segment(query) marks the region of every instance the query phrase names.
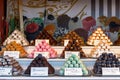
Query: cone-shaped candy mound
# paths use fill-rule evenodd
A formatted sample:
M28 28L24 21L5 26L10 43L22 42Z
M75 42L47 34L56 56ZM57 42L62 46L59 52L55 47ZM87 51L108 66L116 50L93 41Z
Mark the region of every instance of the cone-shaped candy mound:
M40 42L30 54L29 57L32 58L34 57L35 52L49 52L49 58L56 58L57 56L57 52L44 40Z
M65 58L65 51L79 51L80 53L80 57L87 57L83 51L78 40L70 40L67 45L64 49L61 55L60 56L61 58Z
M15 75L22 75L23 73L23 69L17 61L12 57L10 57L6 55L6 56L3 57L0 61L0 67L12 67L12 74Z
M117 55L113 55L113 53L103 53L103 54L99 56L94 65L94 69L93 70L94 74L99 74L97 75L102 74L102 68L105 67L111 68L112 67L120 67L120 62L116 56Z
M6 48L2 48L2 51L0 53L1 57L3 55L4 51L20 51L20 58L26 58L27 57L27 53L21 45L22 44L19 44L14 41L12 42L11 42L4 47Z
M23 46L29 45L29 43L24 36L24 34L18 30L14 30L13 32L3 43L4 46L8 44L13 41L15 41Z
M40 53L30 64L27 69L26 68L25 74L29 74L30 75L31 66L32 67L48 67L48 74L54 74L55 70L54 69L48 62L45 57L43 57Z
M88 75L88 71L84 64L83 63L78 56L74 55L71 55L66 61L62 67L61 68L59 72L60 75L64 75L65 68L82 68L83 75Z

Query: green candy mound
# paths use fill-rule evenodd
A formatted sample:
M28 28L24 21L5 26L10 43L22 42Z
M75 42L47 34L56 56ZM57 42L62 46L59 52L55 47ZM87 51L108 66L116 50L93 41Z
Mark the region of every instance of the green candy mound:
M77 56L73 54L65 61L65 62L63 66L60 68L59 73L60 75L64 75L65 68L82 68L83 75L88 75L88 71L84 64L83 63L78 56Z

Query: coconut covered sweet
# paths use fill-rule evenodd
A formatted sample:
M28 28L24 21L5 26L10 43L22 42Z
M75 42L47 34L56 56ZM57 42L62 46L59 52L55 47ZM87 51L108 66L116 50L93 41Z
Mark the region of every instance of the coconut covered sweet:
M24 36L24 34L18 30L14 30L13 32L3 43L4 46L8 44L13 41L15 41L23 46L29 45L29 43Z

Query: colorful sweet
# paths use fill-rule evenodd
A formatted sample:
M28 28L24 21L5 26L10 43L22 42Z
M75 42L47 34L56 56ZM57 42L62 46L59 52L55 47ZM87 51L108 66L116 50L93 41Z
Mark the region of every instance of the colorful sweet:
M93 74L100 75L102 74L102 68L105 67L109 68L114 67L118 67L119 69L120 65L120 62L116 56L117 55L115 55L112 53L102 53L98 58L95 63L93 71L95 73Z
M105 35L107 34L104 34L103 30L99 27L100 28L96 28L98 29L96 30L92 33L93 34L89 36L87 43L89 45L99 45L97 44L101 42L99 41L102 41L109 45L112 45L112 43L110 39L109 40L108 36Z
M8 44L13 41L15 41L23 46L29 45L29 43L24 36L24 34L18 30L14 30L13 32L3 43L4 46Z
M3 57L0 61L0 67L12 67L12 75L16 75L14 76L18 75L22 75L23 73L23 69L20 65L19 62L18 62L12 57L10 57L6 55L6 56Z
M41 32L40 33L36 38L37 39L49 39L50 45L56 45L57 43L57 41L45 30L44 30ZM31 42L31 45L35 45L35 40Z
M2 56L5 50L6 51L19 51L20 53L20 58L26 58L27 57L27 53L21 45L22 44L19 44L14 41L12 42L11 42L8 44L3 48L2 49L1 53L0 51L0 56Z
M65 62L64 64L59 71L60 76L61 75L64 75L65 69L66 68L82 68L83 75L88 75L88 71L84 64L83 63L78 56L72 54Z
M61 58L65 58L65 51L79 51L80 53L80 57L87 57L83 51L80 45L81 45L79 42L79 40L74 39L76 40L70 40L67 45L64 49L61 55L60 56Z
M48 62L45 57L43 57L40 53L30 64L27 69L26 68L25 74L29 74L30 75L31 66L32 67L48 67L48 74L54 74L55 70L54 69Z
M52 58L56 58L57 56L57 52L44 40L42 40L35 48L31 53L29 56L31 58L33 58L36 51L37 52L49 52L49 56L47 57Z
M65 44L64 43L64 40L77 40L79 44L83 46L84 45L85 45L83 38L79 36L73 31L70 32L68 32L64 37L63 35L61 42L62 40L61 45Z

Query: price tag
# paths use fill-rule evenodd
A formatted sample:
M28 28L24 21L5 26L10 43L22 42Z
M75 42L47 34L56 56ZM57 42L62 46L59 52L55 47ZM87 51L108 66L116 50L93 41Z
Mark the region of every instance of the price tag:
M120 75L120 69L118 68L113 68L115 67L111 68L102 68L102 75Z
M7 55L10 57L16 58L20 58L19 57L20 52L18 51L4 51L4 56Z
M36 39L35 42L35 46L37 46L40 42L44 40L45 41L47 41L45 42L49 44L49 39Z
M65 51L65 58L68 58L73 54L77 56L79 56L80 52L78 51Z
M64 40L64 46L68 46L67 45L69 41L70 40Z
M0 67L0 76L11 76L12 74L12 67L9 68L5 67Z
M76 76L80 75L79 76L83 75L82 70L81 68L65 68L65 71L64 75L70 76L68 75L72 76L70 75L75 76L76 74Z
M42 56L46 57L44 58L49 58L49 52L35 52L34 55L34 59L37 55L38 57L38 54L42 54Z
M31 74L29 75L34 76L48 76L48 67L31 67Z

